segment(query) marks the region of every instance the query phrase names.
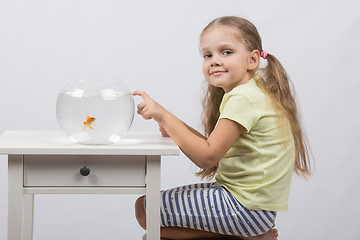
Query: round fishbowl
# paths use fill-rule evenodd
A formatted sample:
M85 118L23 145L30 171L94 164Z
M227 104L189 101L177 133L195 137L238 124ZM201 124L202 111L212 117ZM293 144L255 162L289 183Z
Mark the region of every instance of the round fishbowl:
M134 101L130 91L126 86L123 81L117 80L86 80L72 79L67 85L58 95L56 108L57 120L60 127L73 142L83 144L110 144L118 142L121 138L127 132L131 125L134 117Z

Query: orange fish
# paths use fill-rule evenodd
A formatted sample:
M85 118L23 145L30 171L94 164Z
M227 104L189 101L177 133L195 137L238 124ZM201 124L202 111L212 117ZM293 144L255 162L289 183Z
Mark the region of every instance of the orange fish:
M87 126L88 127L91 129L95 129L90 125L92 125L96 126L95 125L94 121L97 120L93 117L91 117L87 115L86 122L83 122L84 128L84 133Z

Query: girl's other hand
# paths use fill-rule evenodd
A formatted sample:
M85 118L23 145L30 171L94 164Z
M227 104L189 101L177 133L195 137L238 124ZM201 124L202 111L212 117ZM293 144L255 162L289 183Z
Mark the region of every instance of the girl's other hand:
M153 119L160 124L164 114L168 111L160 105L144 92L142 91L135 91L131 94L134 96L141 96L144 101L137 106L137 113L142 116L145 120Z
M167 132L163 125L164 124L159 124L159 129L163 137L170 137L170 136Z

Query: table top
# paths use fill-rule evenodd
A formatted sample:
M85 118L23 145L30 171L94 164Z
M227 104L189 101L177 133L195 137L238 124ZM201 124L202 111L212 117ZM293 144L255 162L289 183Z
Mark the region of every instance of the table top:
M63 132L59 131L5 131L0 137L0 154L6 155L11 154L50 154L73 155L157 155L168 156L179 155L179 149L170 137L162 137L160 133L154 132L128 132L118 143L106 145L85 145L73 143Z

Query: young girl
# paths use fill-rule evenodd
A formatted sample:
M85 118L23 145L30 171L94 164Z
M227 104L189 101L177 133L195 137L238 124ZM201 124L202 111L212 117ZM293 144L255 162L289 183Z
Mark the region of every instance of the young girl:
M287 210L290 184L293 168L298 175L305 177L310 176L309 155L300 124L295 100L289 85L290 81L283 67L275 57L262 49L261 39L255 26L247 20L237 17L221 17L208 24L201 34L200 45L203 58L203 73L209 87L203 101L203 122L206 134L204 136L181 121L143 92L136 91L132 94L140 96L145 100L138 105L138 112L144 119L153 119L158 123L163 134L171 137L189 159L203 170L198 174L209 179L215 176L215 183L203 183L180 187L161 192L161 237L168 239L220 238L257 239L277 239L277 230L273 228L275 223L276 212ZM145 229L145 197L141 196L135 203L135 214L140 225ZM259 69L260 56L267 60L265 69Z

